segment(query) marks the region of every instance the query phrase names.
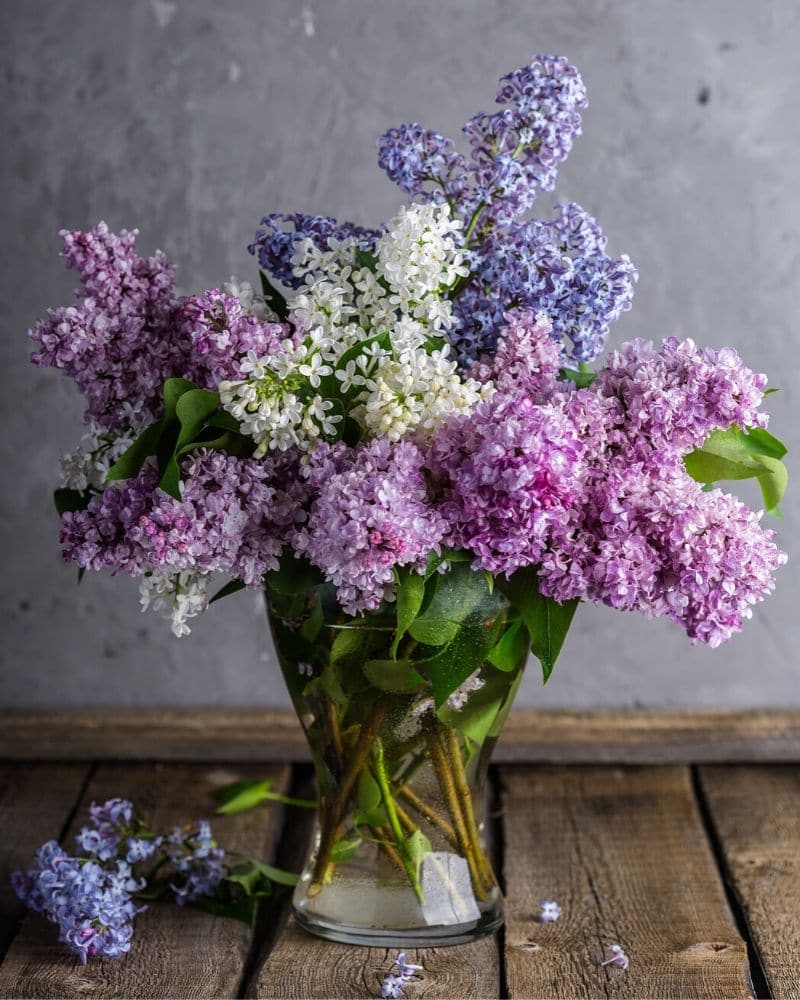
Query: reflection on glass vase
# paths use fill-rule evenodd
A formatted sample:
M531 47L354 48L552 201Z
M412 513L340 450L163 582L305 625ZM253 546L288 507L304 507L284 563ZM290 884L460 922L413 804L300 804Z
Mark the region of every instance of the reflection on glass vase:
M457 565L442 575L433 599L405 634L399 635L394 607L353 618L338 608L333 588L325 584L289 593L267 589L268 616L285 679L311 748L320 798L310 852L294 896L294 914L301 925L318 935L340 941L379 946L460 944L498 929L503 917L502 895L486 849L484 805L486 777L491 753L519 685L529 646L528 634L501 594L487 585L484 576Z

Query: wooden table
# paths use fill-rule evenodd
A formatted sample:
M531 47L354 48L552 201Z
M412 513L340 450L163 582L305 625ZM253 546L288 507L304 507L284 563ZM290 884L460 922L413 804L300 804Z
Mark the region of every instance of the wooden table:
M513 713L492 774L495 849L507 896L507 924L500 936L458 948L416 949L411 960L424 965L424 979L407 989L407 997L800 997L800 712L529 712ZM374 997L395 956L385 950L342 946L310 937L292 923L287 889L266 900L253 931L240 923L160 903L138 918L132 951L126 958L79 964L55 942L54 926L25 914L8 886L8 872L28 863L35 847L49 838L72 838L90 802L118 795L133 799L146 818L159 825L212 815L212 789L245 776L271 777L281 790L307 791L311 773L298 725L287 712L206 712L0 714L0 956L0 997ZM308 812L272 806L213 821L223 845L291 867L299 864L308 832ZM620 944L631 958L629 971L600 966L610 944ZM536 921L542 899L556 899L564 912L557 924Z

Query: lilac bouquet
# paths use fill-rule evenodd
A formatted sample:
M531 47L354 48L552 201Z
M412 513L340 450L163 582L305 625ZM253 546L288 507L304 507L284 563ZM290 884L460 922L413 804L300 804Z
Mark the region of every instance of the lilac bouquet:
M785 446L766 430L766 376L750 371L731 347L701 348L689 339L624 343L594 367L613 322L631 306L638 271L626 255L611 256L597 221L578 204L559 204L548 217L530 217L539 194L553 190L558 169L579 133L587 95L579 73L564 58L542 55L502 79L495 112L477 114L464 127L471 154L418 123L391 129L378 139L378 163L409 198L390 221L374 229L301 214L266 215L250 247L261 267L259 289L236 279L197 295L177 296L165 255L138 256L133 232L64 232L64 255L81 280L77 303L53 311L33 329L36 365L56 367L74 379L87 401L85 438L64 461L58 500L64 558L83 569L121 571L141 580L142 606L165 612L178 636L211 601L244 587L265 589L273 632L290 691L326 764L321 811L322 837L310 877L312 899L353 844L369 839L404 871L420 902L432 832L396 813L410 754L436 770L449 819L437 829L466 860L478 902L491 897L494 881L482 858L476 821L459 781L475 753L497 735L530 648L548 677L581 600L672 620L694 641L716 646L730 638L769 591L784 556L757 513L715 484L754 477L774 514L786 486Z

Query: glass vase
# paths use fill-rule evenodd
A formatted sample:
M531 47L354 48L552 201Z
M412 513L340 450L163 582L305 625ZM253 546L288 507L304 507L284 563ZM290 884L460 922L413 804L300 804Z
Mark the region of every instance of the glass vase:
M519 684L529 648L527 634L502 595L462 565L436 579L436 596L421 611L410 631L399 637L395 604L353 618L337 605L334 589L326 584L266 590L268 616L281 669L310 746L318 787L318 807L309 854L293 899L294 916L309 932L341 942L384 947L433 946L462 943L497 930L503 919L503 897L486 847L486 778L491 754Z

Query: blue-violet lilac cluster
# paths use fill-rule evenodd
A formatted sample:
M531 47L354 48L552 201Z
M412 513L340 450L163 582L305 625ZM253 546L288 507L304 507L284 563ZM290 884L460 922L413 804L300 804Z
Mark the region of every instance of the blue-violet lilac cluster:
M207 821L187 828L176 828L167 836L153 834L134 814L132 803L119 797L90 807L90 821L75 838L77 853L72 856L55 841L46 842L37 852L35 867L12 874L12 885L20 899L33 910L59 926L59 939L85 963L91 956L118 957L130 950L135 917L146 908L137 899L146 888L154 899L155 875L179 904L213 895L225 873L225 852L215 842Z

